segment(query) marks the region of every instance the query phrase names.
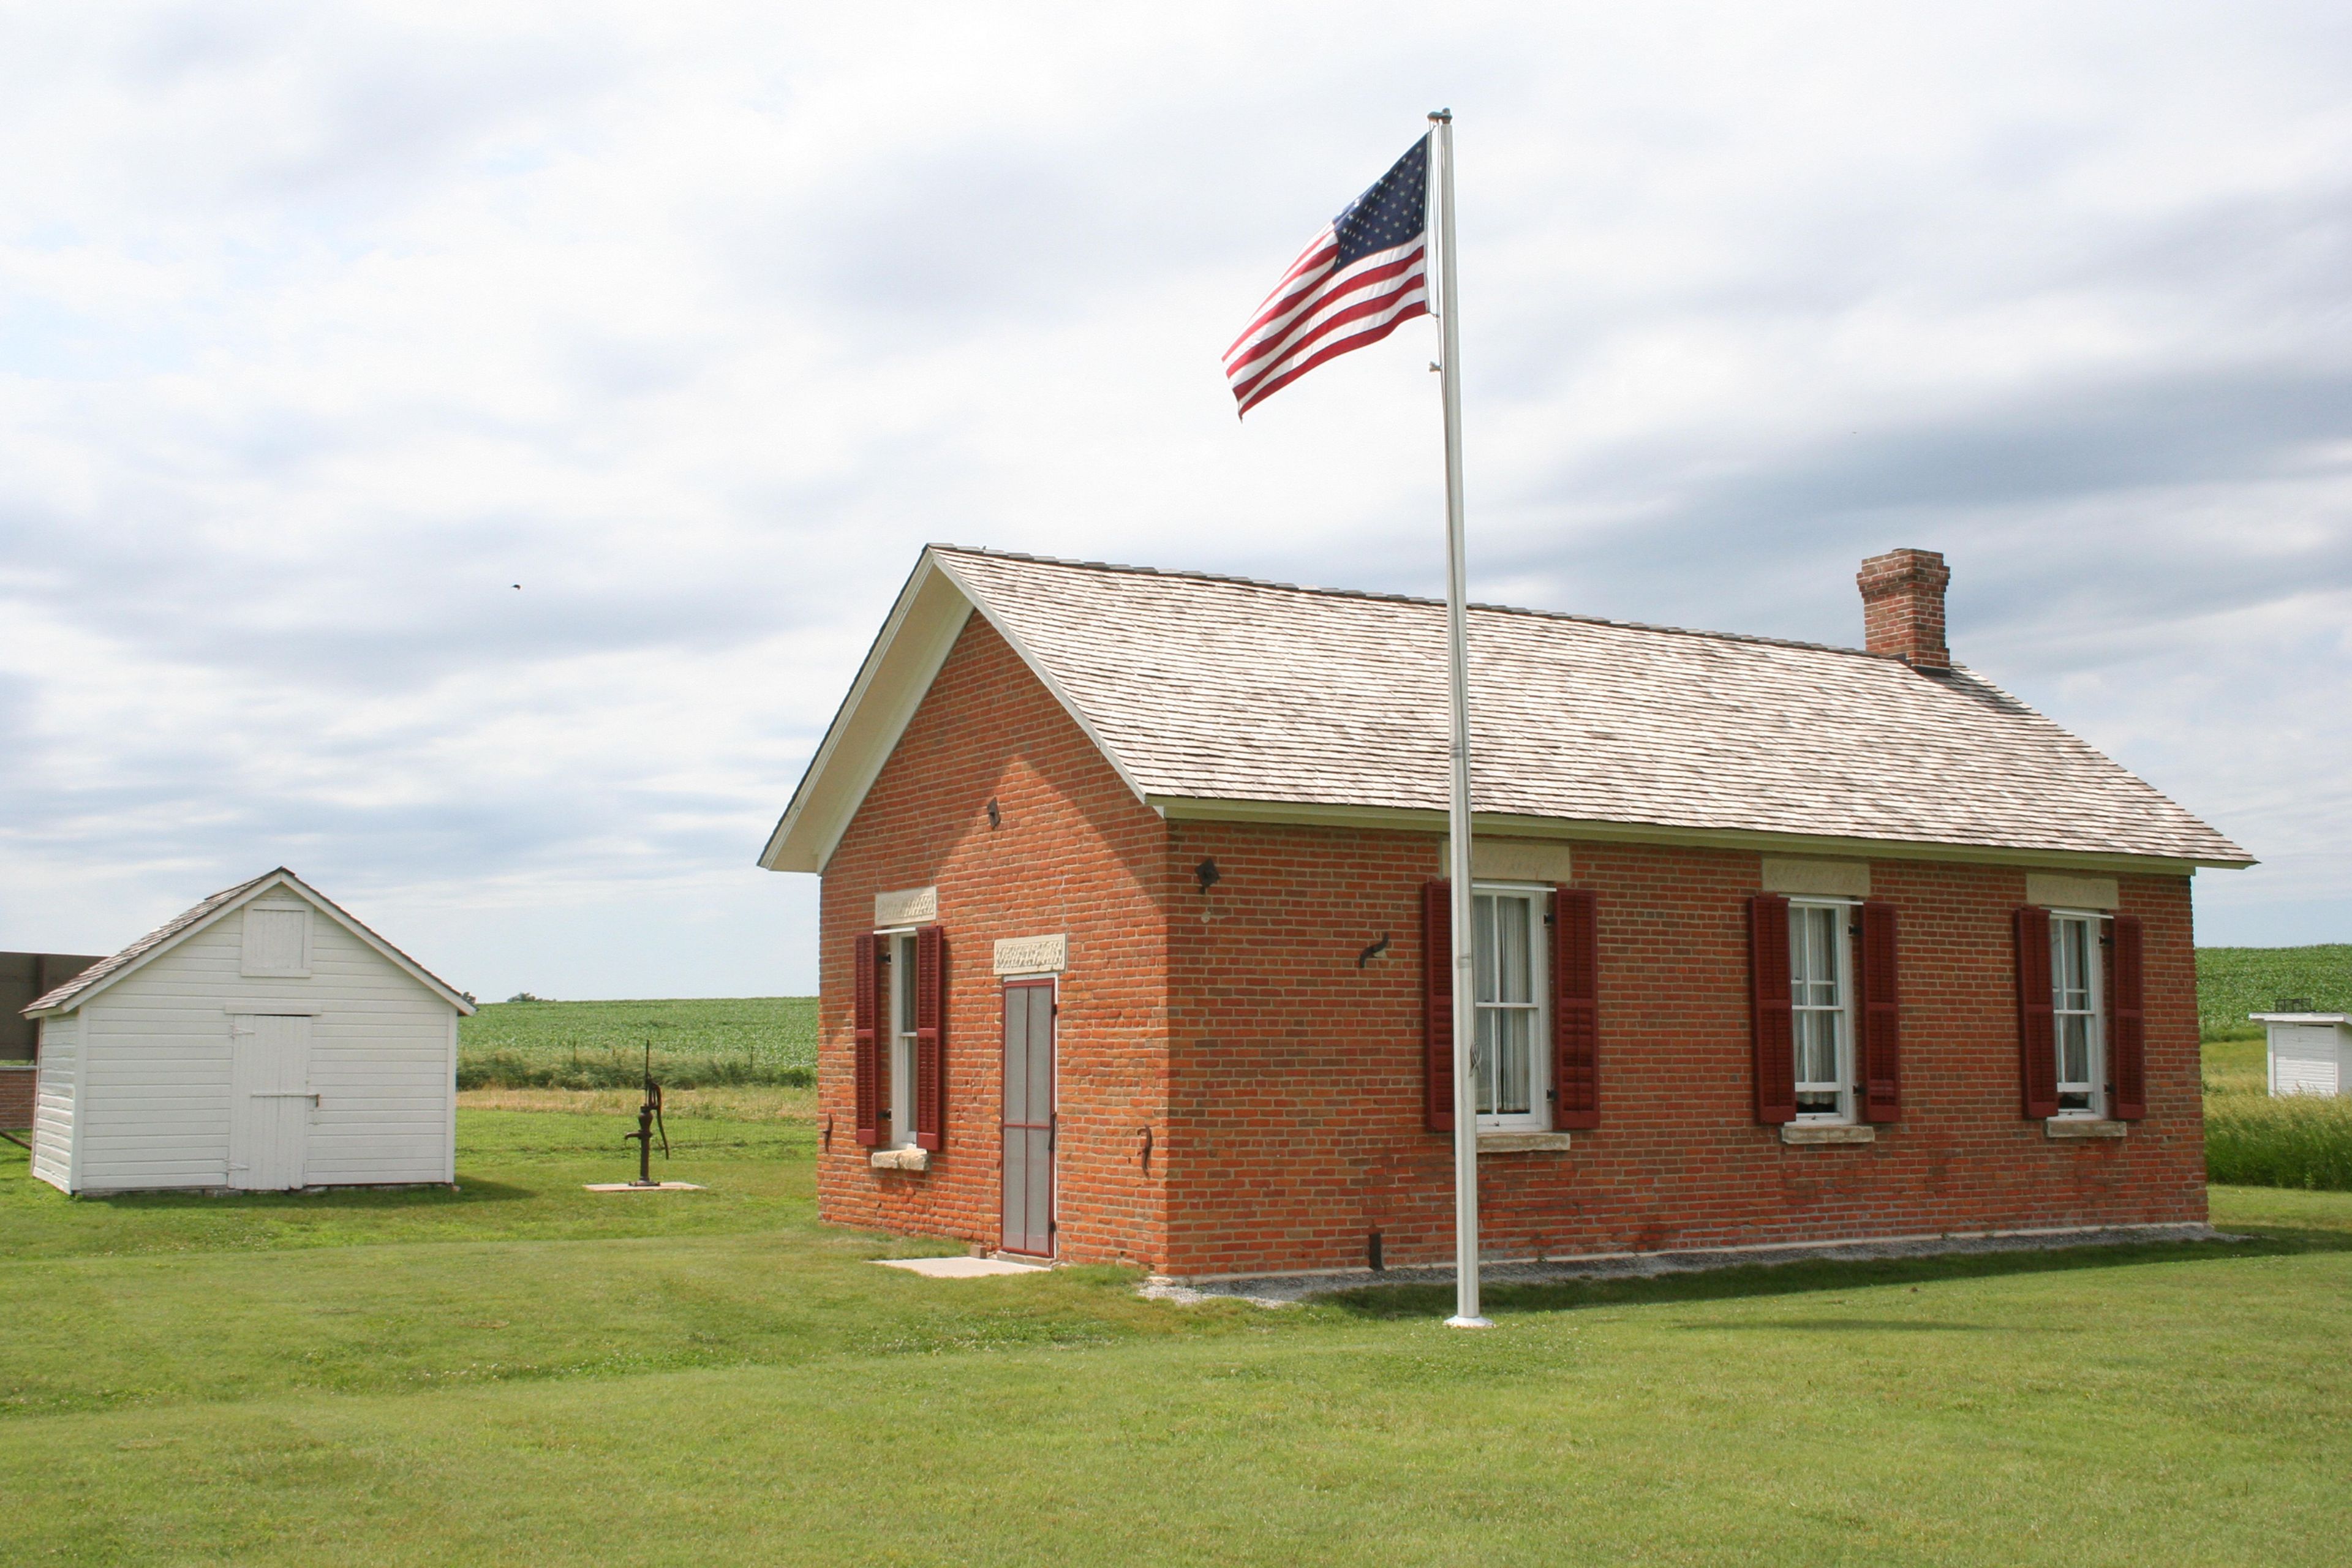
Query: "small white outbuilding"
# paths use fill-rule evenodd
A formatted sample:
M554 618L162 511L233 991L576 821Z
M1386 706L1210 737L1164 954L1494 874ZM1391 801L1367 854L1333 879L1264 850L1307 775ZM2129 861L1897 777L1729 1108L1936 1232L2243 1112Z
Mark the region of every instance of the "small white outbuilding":
M2341 1013L2279 1012L2249 1016L2252 1020L2266 1024L2270 1092L2273 1096L2305 1094L2334 1097L2341 1094L2352 1060L2352 1016Z
M32 1173L69 1194L179 1189L278 1190L331 1185L452 1183L458 1018L475 1011L470 1002L283 868L218 893L25 1008L40 1024Z

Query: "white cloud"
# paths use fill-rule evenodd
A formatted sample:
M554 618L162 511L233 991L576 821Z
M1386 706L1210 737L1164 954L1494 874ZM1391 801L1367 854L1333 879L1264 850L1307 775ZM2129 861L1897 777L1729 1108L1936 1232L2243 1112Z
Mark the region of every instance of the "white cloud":
M2343 940L2352 858L2352 27L2331 7L1317 8L435 6L19 7L0 64L0 712L7 724L0 945L105 949L215 887L286 859L484 994L805 990L812 891L750 863L919 544L933 539L1391 589L1439 584L1434 386L1413 333L1333 365L1235 426L1217 355L1292 248L1449 103L1460 113L1474 569L1481 596L1655 620L1851 641L1855 559L1896 542L1948 550L1958 651L2247 843L2267 864L2200 894L2209 939Z

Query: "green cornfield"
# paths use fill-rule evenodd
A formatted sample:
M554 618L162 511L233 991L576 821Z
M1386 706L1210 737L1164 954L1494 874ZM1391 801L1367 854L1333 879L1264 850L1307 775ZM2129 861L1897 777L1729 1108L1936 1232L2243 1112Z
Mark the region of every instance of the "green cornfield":
M572 1002L530 1000L486 1005L460 1025L458 1088L553 1088L583 1089L633 1088L642 1080L649 1045L654 1075L668 1087L682 1089L759 1084L806 1087L814 1083L816 1051L816 1000L810 997Z
M2242 948L2208 947L2197 949L2199 1004L2201 1031L2207 1039L2259 1038L2263 1026L2249 1022L2248 1014L2277 1009L2281 1002L2300 1001L2324 1011L2352 1011L2352 944L2342 943L2285 948Z

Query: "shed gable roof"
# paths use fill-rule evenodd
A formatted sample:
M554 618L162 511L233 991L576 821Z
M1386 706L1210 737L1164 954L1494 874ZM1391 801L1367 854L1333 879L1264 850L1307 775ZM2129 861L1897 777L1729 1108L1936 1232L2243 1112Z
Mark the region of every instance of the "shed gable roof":
M1930 672L1860 650L1479 605L1471 610L1474 803L1482 818L1907 845L2228 866L2252 863L2246 852L2105 756L1973 671ZM1271 816L1333 808L1443 816L1447 792L1444 606L1442 603L935 546L927 550L899 608L941 580L1001 631L1145 801L1169 812L1253 802ZM852 788L820 776L839 761L822 748L761 861L774 868L819 869L882 759ZM821 826L801 808L830 785L837 797ZM861 686L827 735L829 748L851 717Z
M231 912L281 887L289 889L332 919L390 962L469 1016L476 1009L471 1002L282 866L215 894L34 1001L22 1011L28 1017L44 1017L71 1012L104 990Z

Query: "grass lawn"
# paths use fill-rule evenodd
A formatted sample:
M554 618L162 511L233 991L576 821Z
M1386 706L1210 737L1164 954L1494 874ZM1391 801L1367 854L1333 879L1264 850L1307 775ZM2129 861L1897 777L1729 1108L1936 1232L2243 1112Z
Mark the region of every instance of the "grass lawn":
M929 1282L866 1260L938 1247L824 1228L814 1222L810 1129L795 1121L681 1118L668 1174L709 1184L703 1194L590 1196L578 1184L624 1173L615 1117L464 1110L459 1194L68 1201L0 1165L0 1481L11 1557L26 1562L173 1563L2311 1563L2340 1562L2352 1517L2352 1194L2219 1188L2214 1215L2257 1242L1779 1269L1489 1293L1497 1330L1470 1336L1439 1327L1443 1293L1391 1290L1280 1311L1141 1302L1117 1269Z

